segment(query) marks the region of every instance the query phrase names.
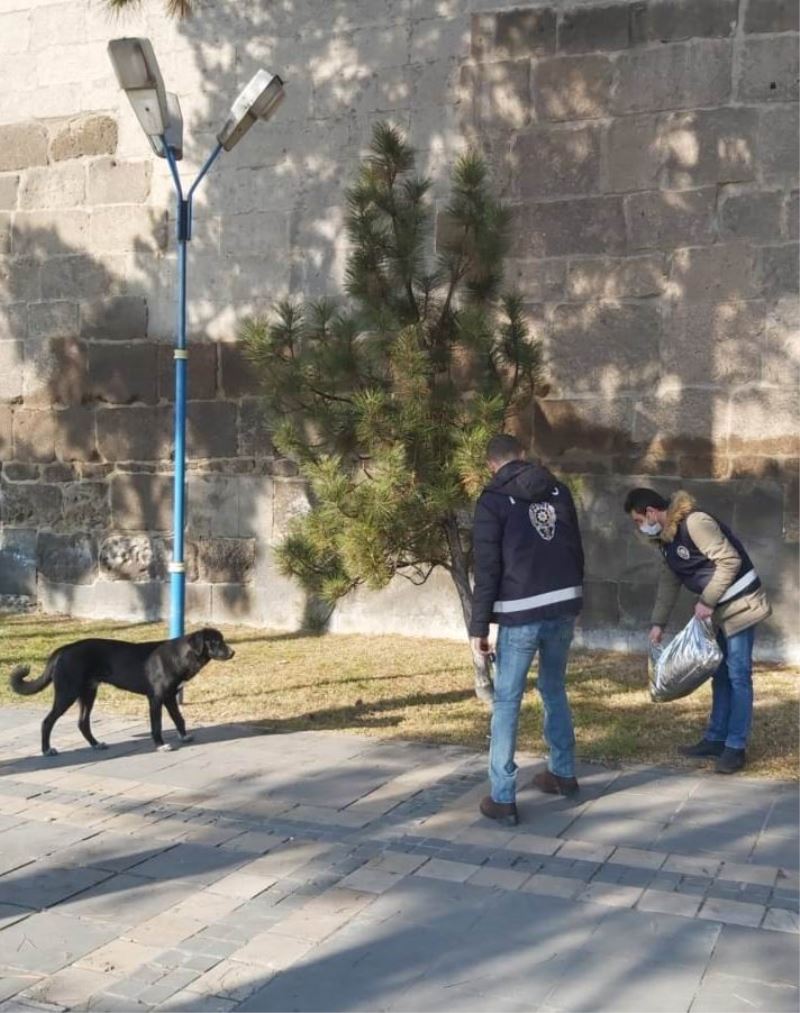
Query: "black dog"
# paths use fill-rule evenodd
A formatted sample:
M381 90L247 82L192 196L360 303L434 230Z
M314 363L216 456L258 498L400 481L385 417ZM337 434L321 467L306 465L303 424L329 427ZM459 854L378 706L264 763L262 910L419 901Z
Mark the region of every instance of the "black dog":
M55 756L57 751L50 746L50 736L55 722L76 700L80 700L79 730L94 749L108 748L92 736L90 718L99 683L107 683L123 690L146 695L149 699L151 731L154 742L159 749L170 750L171 746L164 744L162 733L162 707L166 707L183 742L191 741L178 706L177 695L182 683L191 679L211 660L229 661L235 654L217 629L206 628L186 636L169 640L134 643L104 639L85 639L59 648L50 655L42 675L37 679L25 682L30 666L19 665L11 672L10 685L16 693L26 695L38 693L52 681L54 688L54 705L42 724L42 754Z

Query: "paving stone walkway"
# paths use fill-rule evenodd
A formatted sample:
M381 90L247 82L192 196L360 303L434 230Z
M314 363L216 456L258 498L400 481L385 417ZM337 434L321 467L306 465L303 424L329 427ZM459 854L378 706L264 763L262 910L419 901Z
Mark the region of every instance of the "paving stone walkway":
M167 753L153 751L142 720L97 716L94 730L111 745L104 754L87 750L65 719L57 727L58 758L36 756L41 709L0 708L0 1010L525 1010L770 1011L798 1009L798 793L795 785L649 767L580 769L581 796L573 802L520 792L521 825L501 830L478 816L476 803L485 790L485 757L460 748L391 742L325 733L264 735L242 724L200 728L195 744ZM541 762L528 756L520 773L524 785Z

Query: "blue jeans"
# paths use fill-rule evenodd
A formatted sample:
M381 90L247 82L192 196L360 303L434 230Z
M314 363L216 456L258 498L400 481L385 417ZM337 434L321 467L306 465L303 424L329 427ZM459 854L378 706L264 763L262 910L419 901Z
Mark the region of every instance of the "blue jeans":
M574 777L574 750L575 738L565 682L567 659L574 628L574 617L561 617L519 626L501 626L498 637L489 765L492 800L506 804L515 801L517 765L514 760L520 707L530 667L538 650L540 659L537 683L544 710L544 736L549 749L548 768L561 777Z
M716 636L724 658L712 678L712 707L706 737L709 741L723 742L728 748L745 749L751 725L753 704L752 657L755 632L755 625L743 631L727 638L721 629Z

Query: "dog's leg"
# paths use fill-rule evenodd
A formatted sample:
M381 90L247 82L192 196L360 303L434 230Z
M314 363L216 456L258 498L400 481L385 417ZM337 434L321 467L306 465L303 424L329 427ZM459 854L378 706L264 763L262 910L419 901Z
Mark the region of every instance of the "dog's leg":
M41 729L42 735L42 754L46 756L55 756L58 751L50 745L50 737L55 723L77 699L78 693L69 691L65 692L61 691L56 686L56 692L52 708L48 715L43 720Z
M80 698L80 714L78 724L79 729L92 748L98 750L102 750L107 748L107 744L96 740L91 730L90 719L91 713L97 694L97 687L90 686L84 689Z
M172 745L164 743L162 732L162 713L163 703L161 699L154 696L149 698L151 730L152 737L155 744L156 748L162 751L170 751L173 749Z
M193 741L193 736L187 733L184 719L180 711L176 696L172 695L165 698L164 703L173 722L178 732L182 742L189 743Z

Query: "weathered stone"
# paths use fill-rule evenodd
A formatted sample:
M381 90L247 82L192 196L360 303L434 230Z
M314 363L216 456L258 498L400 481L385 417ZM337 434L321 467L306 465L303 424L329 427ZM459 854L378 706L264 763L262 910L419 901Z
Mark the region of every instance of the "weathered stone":
M144 203L150 194L151 162L133 162L121 161L116 158L103 158L92 161L88 167L87 194L90 205L115 204L129 204Z
M737 483L733 515L733 528L747 544L761 540L768 540L774 544L782 537L784 488L780 482L761 479L756 482Z
M152 561L150 569L151 579L165 581L169 581L169 563L172 559L172 552L173 540L169 538L157 538L152 539ZM187 539L184 543L184 561L187 582L194 582L198 580L197 548L195 542Z
M558 306L555 310L547 346L550 373L560 394L583 390L601 390L605 382L616 382L628 388L640 384L649 384L658 372L658 347L661 330L659 307L648 302L634 304L611 305L602 303Z
M613 64L608 57L599 55L568 57L555 57L536 61L533 73L533 99L539 120L580 120L597 118L607 115L613 75Z
M1 340L0 345L0 400L7 402L17 401L22 397L23 388L21 364L24 357L24 342L13 340Z
M600 171L600 128L594 126L534 127L518 135L512 149L512 155L518 167L517 191L523 198L550 197L565 194L583 195L599 189Z
M21 407L14 410L13 421L13 436L14 456L17 460L44 462L53 460L55 453L56 418L54 412L47 410L33 410Z
M189 344L187 390L189 400L211 400L217 395L217 347L216 343L194 341ZM173 345L158 344L158 395L160 399L173 402L175 393L175 362Z
M50 145L50 157L54 161L97 155L114 154L117 146L117 124L110 116L95 115L86 117L75 118L65 125L54 129Z
M83 481L66 484L63 491L62 521L60 526L65 530L85 531L98 528L106 529L110 520L110 506L108 483Z
M265 257L274 257L277 250L287 249L290 242L290 216L282 211L226 215L221 224L220 251L223 255L235 257L240 271L232 281L232 297L237 299L244 294L242 289L247 288L252 296L254 276L260 271L263 275ZM276 264L275 268L279 275L286 265ZM248 258L254 258L248 265ZM252 271L247 270L248 266L252 266Z
M148 535L127 535L115 534L106 538L101 542L98 555L100 574L107 579L139 581L159 578L154 571L155 554L153 542Z
M189 403L187 414L187 447L188 455L193 458L217 458L234 457L237 452L237 412L236 405L229 402L211 401L206 402L194 401Z
M58 534L41 530L37 540L37 557L38 567L43 577L53 583L85 584L93 582L96 572L96 545L94 539L84 534Z
M788 296L778 300L768 311L766 323L766 340L763 345L761 377L765 382L778 385L797 386L800 382L800 302L796 297Z
M558 23L557 38L557 47L559 51L571 53L582 53L596 51L611 51L627 48L630 40L629 31L629 10L626 5L618 4L595 8L577 8L563 12Z
M71 338L76 336L78 331L78 308L76 303L62 300L30 304L28 308L28 334L33 339L62 338Z
M546 398L538 400L535 406L534 428L536 448L546 460L554 462L577 451L581 452L590 451L599 455L617 452L628 448L631 438L633 410L631 401L622 397L611 400L600 397L567 400Z
M166 250L168 243L167 218L166 213L136 205L117 205L93 210L91 218L91 243L94 250L105 253L130 253L148 251L156 252Z
M647 0L633 4L631 8L631 38L633 43L674 42L695 38L712 37L728 37L733 34L737 21L737 0L703 0L699 3L689 0Z
M0 255L4 255L10 252L11 248L11 239L12 235L11 228L11 219L10 215L0 214Z
M757 122L755 109L726 108L674 114L664 119L660 135L669 188L681 189L723 182L751 181L756 175Z
M785 216L786 214L786 237L795 241L800 238L800 192L796 191L786 198Z
M75 481L79 476L73 464L58 461L56 463L45 465L41 468L41 476L43 481L50 483L62 483Z
M140 340L146 337L147 333L148 312L146 298L138 296L119 296L104 300L94 300L90 303L83 303L80 308L80 332L83 337L102 340L133 341Z
M27 406L75 405L82 402L86 389L86 349L84 344L74 338L50 338L43 340L28 340L24 346L24 365L21 372L24 400Z
M649 254L622 259L602 258L579 258L569 262L566 289L567 297L575 300L637 298L662 294L666 283L665 262L663 254Z
M0 210L14 210L17 206L17 200L19 188L19 177L16 173L15 174L0 175Z
M10 405L0 404L0 461L11 456L12 442L12 422L13 410Z
M759 376L765 321L765 307L762 301L747 302L709 303L676 303L664 324L664 341L662 347L662 360L664 371L684 383L693 385L749 383Z
M41 286L42 298L46 300L59 299L93 299L106 294L114 284L114 280L104 265L85 254L78 254L74 256L60 256L41 264Z
M797 109L796 105L788 105L763 108L759 114L758 141L759 162L762 177L767 180L789 180L793 186L797 176L800 159L800 127L798 123Z
M512 289L518 292L526 301L540 303L545 302L560 301L563 296L566 273L566 263L562 260L543 260L512 258L507 258L505 262L505 278Z
M650 191L632 194L624 199L629 244L632 249L658 248L671 250L676 247L709 244L714 241L714 216L716 201L716 189L710 188L690 191Z
M198 564L199 580L216 584L222 583L243 584L252 581L255 562L255 539L214 538L197 540L196 544Z
M28 210L73 207L83 204L85 195L85 176L84 167L79 164L68 164L60 166L51 166L29 169L25 174L19 190L19 204L21 209Z
M747 5L744 22L745 31L749 33L774 33L788 31L798 31L800 19L798 5L792 0L755 0Z
M98 409L96 416L98 450L104 459L112 461L158 461L169 457L172 445L171 412L164 408L137 406Z
M275 453L271 440L271 432L265 417L264 407L260 399L246 398L239 403L238 410L238 454L261 458L272 458Z
M43 258L73 253L86 247L89 223L89 213L84 210L63 209L65 210L45 211L17 212L14 217L12 232L12 250L15 256Z
M55 439L55 449L57 457L63 461L91 461L97 458L96 417L94 410L81 405L77 405L57 411L57 423Z
M701 247L677 250L672 260L671 283L673 287L673 298L690 301L719 302L751 298L759 294L756 251L747 243L730 243L709 247Z
M615 254L623 252L625 245L625 231L622 201L617 197L596 197L521 206L515 214L517 228L512 238L511 254L517 256L560 256L574 254Z
M611 102L613 112L624 114L650 110L690 108L694 106L710 106L722 104L727 100L730 90L732 51L730 42L719 40L675 44L659 49L631 50L620 54L617 65L618 81Z
M258 394L260 390L260 381L256 369L246 356L242 344L225 342L220 344L219 348L220 362L220 385L223 396L231 398Z
M239 537L239 512L237 498L237 480L217 475L199 475L188 479L187 529L196 538L212 536Z
M499 126L511 129L519 129L527 125L531 118L530 60L481 64L467 64L461 68L461 88L471 111L471 121L476 127L495 129Z
M580 625L584 628L616 626L619 622L618 583L611 581L590 580L584 581L583 590L583 606L580 618Z
M12 461L4 463L3 470L4 477L10 481L16 482L23 481L34 481L40 478L42 471L39 465Z
M6 527L0 533L0 594L28 595L33 596L36 592L36 531Z
M172 479L167 476L142 474L129 474L127 475L112 475L110 479L113 527L120 531L167 531L171 529L172 519Z
M88 346L88 395L92 398L114 404L131 404L135 402L153 404L158 400L156 366L158 345L146 343L120 344L99 344L93 343Z
M552 9L547 8L540 11L520 10L486 14L473 15L471 50L473 58L485 61L512 60L554 52L556 36L556 16Z
M684 453L704 455L712 452L714 442L723 449L727 437L728 427L728 402L727 393L722 394L707 390L685 389L681 387L673 387L653 397L644 399L637 404L634 415L633 437L635 443L653 448L668 456L677 453Z
M60 516L61 508L61 491L58 486L28 483L16 484L3 480L1 488L0 505L0 517L4 525L19 527L35 528L54 525Z
M654 115L646 114L613 119L608 128L603 149L603 189L614 193L658 188L661 169L665 159L665 150L661 140L660 119Z
M763 247L761 251L761 258L760 275L762 291L767 297L778 298L789 295L798 296L798 243L789 243L784 245Z
M642 626L649 622L655 598L655 589L652 583L644 584L625 582L620 582L618 586L618 592L621 616L623 622L632 625Z
M752 37L745 40L741 47L741 63L736 92L738 100L748 102L796 102L800 93L798 86L798 44L796 35L787 35L780 38L766 38Z
M734 188L727 188L722 192L719 215L720 237L725 239L754 238L768 241L773 240L780 235L783 209L783 193L776 191L769 192L759 191L738 191Z
M0 126L0 171L12 170L45 165L47 161L47 134L42 124L34 122L8 124Z
M294 519L307 513L310 507L306 484L302 481L289 479L274 482L273 513L272 536L269 544L275 544L285 538L289 533Z

